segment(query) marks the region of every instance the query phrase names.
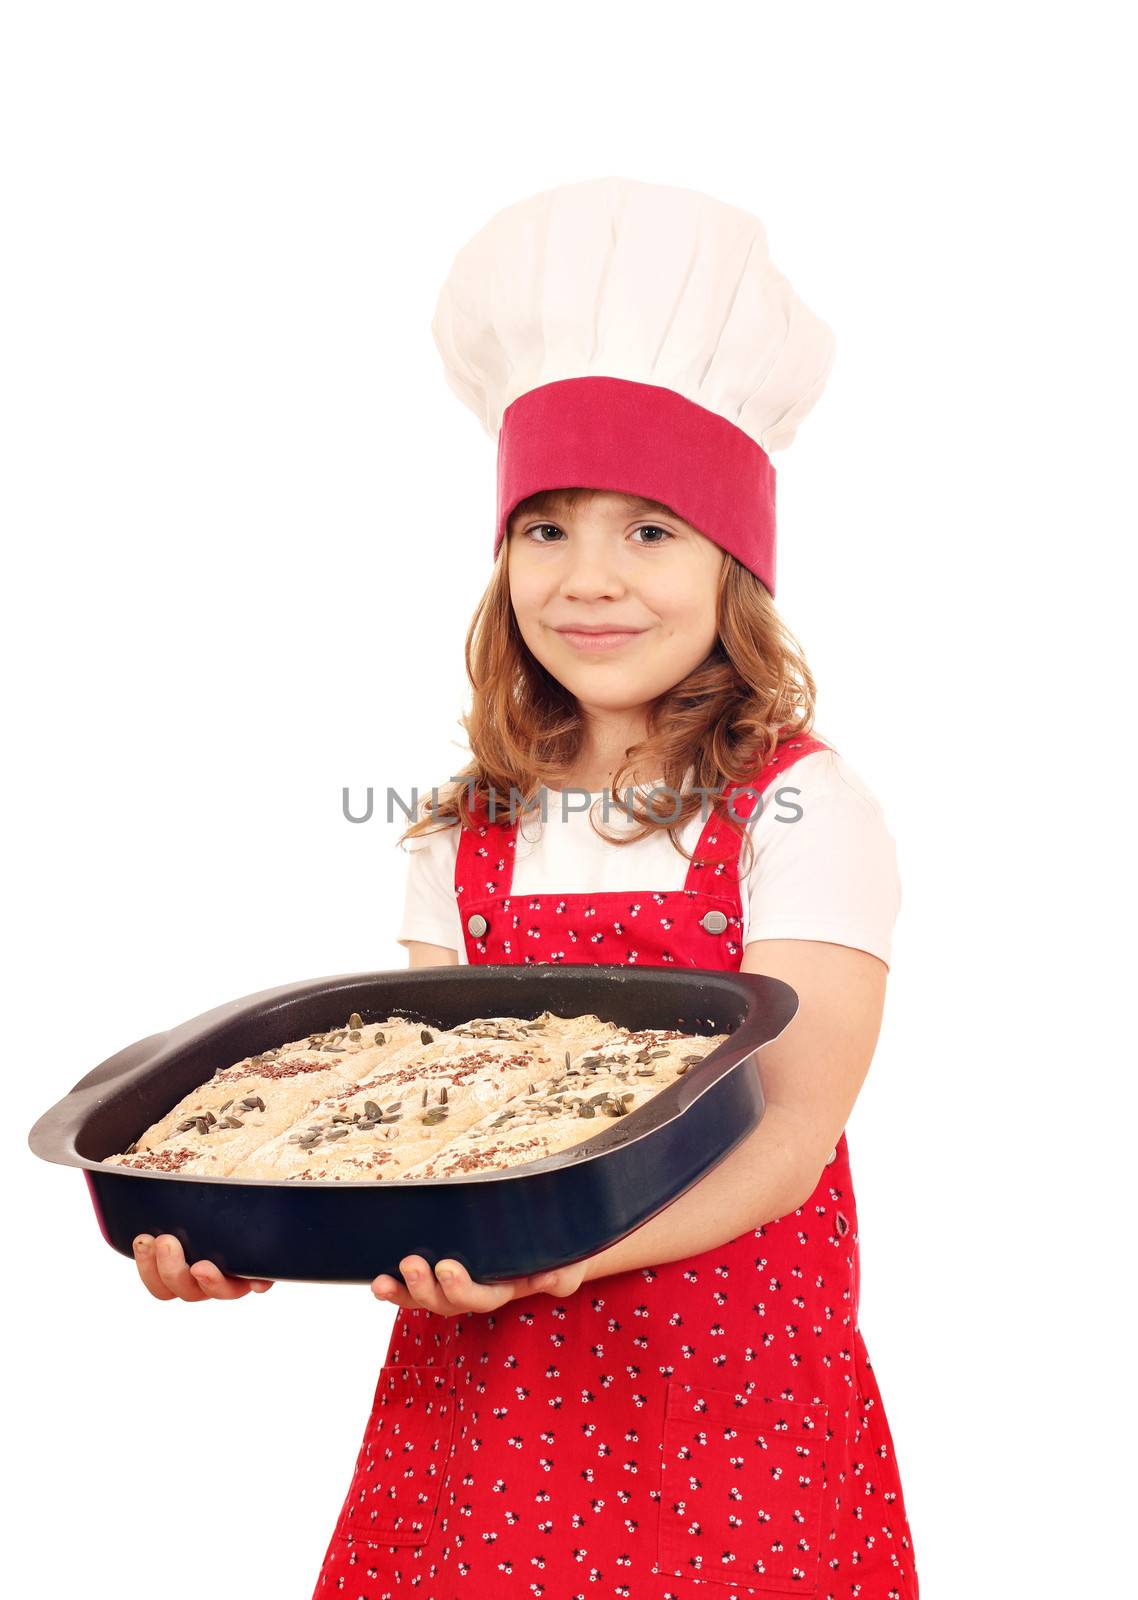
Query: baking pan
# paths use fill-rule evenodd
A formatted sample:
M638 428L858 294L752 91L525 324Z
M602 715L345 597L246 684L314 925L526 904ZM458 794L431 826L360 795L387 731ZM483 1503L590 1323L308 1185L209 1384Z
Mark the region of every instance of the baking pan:
M98 1066L37 1121L28 1138L32 1151L47 1161L83 1168L102 1234L113 1249L132 1257L132 1239L140 1232L178 1236L189 1262L207 1258L229 1276L325 1282L368 1282L382 1272L399 1278L398 1262L408 1254L461 1260L475 1279L495 1282L583 1259L626 1235L681 1195L738 1145L758 1123L765 1108L756 1053L787 1026L799 1006L794 989L772 977L712 970L533 964L403 969L298 982L239 999L133 1044ZM397 1015L444 1030L481 1015L533 1019L546 1009L563 1016L589 1013L630 1028L666 1028L731 1037L649 1101L577 1145L521 1167L431 1180L295 1181L196 1176L101 1165L105 1157L121 1151L214 1072L256 1052L339 1026L355 1010L367 1025Z

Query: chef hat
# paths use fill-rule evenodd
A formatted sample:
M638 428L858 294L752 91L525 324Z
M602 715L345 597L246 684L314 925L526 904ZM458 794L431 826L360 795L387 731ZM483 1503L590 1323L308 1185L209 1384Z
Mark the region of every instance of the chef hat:
M821 393L834 357L832 330L807 308L769 259L765 230L757 217L697 191L611 177L557 187L500 210L459 252L442 288L432 326L449 384L498 442L496 554L515 505L537 491L581 486L627 493L661 502L737 558L775 591L775 471L768 452L786 447Z

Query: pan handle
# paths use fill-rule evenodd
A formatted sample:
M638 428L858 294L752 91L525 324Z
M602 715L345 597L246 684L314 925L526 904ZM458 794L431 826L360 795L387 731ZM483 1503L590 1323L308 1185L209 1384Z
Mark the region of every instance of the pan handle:
M768 1017L764 1020L751 1015L717 1049L736 1057L708 1079L706 1062L714 1060L715 1051L701 1063L703 1071L685 1076L668 1087L665 1093L675 1093L674 1103L677 1114L685 1111L727 1073L734 1071L752 1058L761 1058L761 1052L784 1032L800 1009L799 995L788 983L762 974L739 973L734 975L748 981L748 985L765 1004ZM778 1024L774 1032L769 1032L772 1020ZM761 1076L758 1090L762 1093ZM746 1048L738 1054L740 1045Z
M58 1160L58 1123L72 1120L76 1111L75 1095L85 1094L96 1103L101 1100L107 1087L134 1072L142 1062L152 1060L156 1050L169 1036L169 1032L160 1032L132 1044L106 1060L82 1078L66 1096L42 1115L28 1133L28 1145L33 1152L46 1160Z
M169 1037L169 1029L135 1042L100 1064L73 1086L72 1093L98 1086L105 1086L129 1074L143 1061L153 1057L158 1046Z

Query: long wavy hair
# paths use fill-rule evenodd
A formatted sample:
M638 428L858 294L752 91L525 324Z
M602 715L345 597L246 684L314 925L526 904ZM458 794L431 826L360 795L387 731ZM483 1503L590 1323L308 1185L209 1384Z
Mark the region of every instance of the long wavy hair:
M753 843L746 823L730 814L721 792L727 784L749 784L782 739L809 732L814 721L816 685L799 645L779 616L766 585L735 558L725 552L717 588L717 639L705 659L649 706L647 737L628 748L609 788L615 798L637 770L652 772L668 788L665 817L656 816L634 787L619 803L630 825L614 836L590 813L592 828L613 845L626 846L657 830L666 830L679 854L691 860L678 835L705 803L721 820L743 834L749 853ZM398 842L443 827L485 821L491 794L498 820L508 815L511 793L519 814L536 807L542 787L563 790L583 749L585 723L574 696L533 657L521 635L510 599L507 567L509 535L517 519L551 512L555 503L572 507L598 490L575 488L537 493L516 506L488 584L469 625L465 647L466 669L472 692L471 710L460 719L472 756L446 789L437 788L437 805L428 796ZM646 508L671 511L658 502L644 501ZM716 791L705 802L699 790Z

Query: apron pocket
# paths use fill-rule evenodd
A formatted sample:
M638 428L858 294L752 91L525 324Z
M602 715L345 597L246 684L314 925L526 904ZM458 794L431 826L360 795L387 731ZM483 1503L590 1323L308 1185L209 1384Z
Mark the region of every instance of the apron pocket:
M739 1395L731 1391L670 1379L666 1399L656 1573L754 1590L807 1597L817 1593L820 1564L819 1535L823 1496L828 1406Z
M432 1531L455 1424L455 1388L453 1363L434 1365L386 1364L381 1370L372 1407L350 1487L335 1530L336 1536L371 1545L414 1545L426 1542Z

